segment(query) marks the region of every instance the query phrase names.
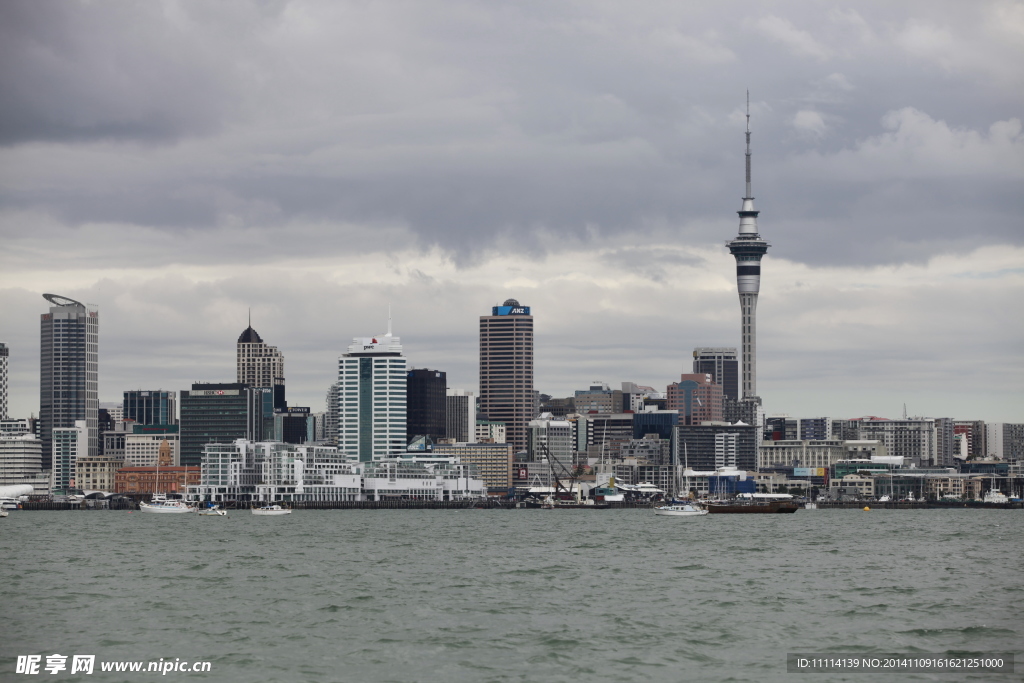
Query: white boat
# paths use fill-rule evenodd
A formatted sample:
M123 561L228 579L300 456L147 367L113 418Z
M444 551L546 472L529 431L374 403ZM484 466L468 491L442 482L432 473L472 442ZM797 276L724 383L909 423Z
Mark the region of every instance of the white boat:
M818 509L817 503L813 501L808 500L804 505L804 509L807 510L814 510Z
M677 504L661 506L654 508L654 514L664 516L699 516L708 514L708 510L686 503L688 504Z
M6 509L0 509L0 518L8 517L9 513Z
M170 514L178 514L196 512L195 508L190 506L182 500L178 499L171 500L167 498L166 494L157 491L153 493L150 503L140 502L140 512ZM159 489L160 459L164 454L164 449L161 447L161 453L157 460L156 471L156 488Z
M226 510L221 509L217 504L207 508L198 509L197 515L202 516L226 516L227 514Z
M999 490L991 489L984 494L983 502L988 503L1009 503L1009 498Z
M168 500L164 494L154 494L150 503L142 502L139 503L140 511L151 513L176 514L196 512L195 508L188 505L183 501L179 500Z
M284 508L279 505L266 505L258 508L253 506L252 510L252 514L269 516L274 515L282 515L291 514L292 510L287 508Z

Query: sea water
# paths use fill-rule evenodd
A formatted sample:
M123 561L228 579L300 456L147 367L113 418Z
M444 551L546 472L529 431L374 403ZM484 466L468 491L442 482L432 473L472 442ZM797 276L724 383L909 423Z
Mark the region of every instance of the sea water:
M96 671L77 680L356 681L725 681L1022 680L1018 674L787 674L787 652L844 653L1020 652L1024 641L1024 512L1017 510L815 510L783 515L712 515L696 518L660 517L645 509L623 510L301 510L284 517L259 517L239 509L222 518L104 511L60 512L13 511L0 525L0 680L33 680L14 673L18 655L96 655L96 661L210 662L210 673L115 673ZM67 670L33 678L70 681Z

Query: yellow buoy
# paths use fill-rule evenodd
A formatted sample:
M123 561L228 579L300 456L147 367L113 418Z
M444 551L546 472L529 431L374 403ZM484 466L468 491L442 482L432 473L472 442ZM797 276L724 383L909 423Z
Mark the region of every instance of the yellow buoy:
M863 511L870 511L871 509L870 507L866 506L863 509Z

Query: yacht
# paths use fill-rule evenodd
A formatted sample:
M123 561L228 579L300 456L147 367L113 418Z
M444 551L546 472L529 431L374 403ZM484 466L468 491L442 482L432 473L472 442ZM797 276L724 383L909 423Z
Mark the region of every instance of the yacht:
M176 514L196 512L195 508L191 507L181 500L171 500L167 499L166 494L153 494L152 499L149 503L143 502L139 502L140 511L151 513Z
M226 516L227 512L218 505L212 505L208 507L200 509L196 512L200 516Z

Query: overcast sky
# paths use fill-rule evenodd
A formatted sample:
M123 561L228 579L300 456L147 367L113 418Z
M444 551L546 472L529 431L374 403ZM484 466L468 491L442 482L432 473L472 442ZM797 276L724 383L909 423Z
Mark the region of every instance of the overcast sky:
M537 390L562 397L597 380L664 387L690 368L694 346L739 346L739 311L733 260L723 243L737 233L743 174L744 91L750 90L755 195L761 235L773 244L763 264L758 320L758 387L768 413L844 416L913 414L1024 423L1024 3L951 0L856 2L389 1L49 2L6 0L0 10L0 339L11 347L10 413L19 417L38 410L39 320L49 291L100 307L100 400L115 401L129 388L186 390L193 381L234 381L235 343L252 308L253 327L285 354L289 403L321 410L337 361L353 337L383 333L389 304L411 365L445 370L451 387L477 391L477 318L510 296L534 309Z

